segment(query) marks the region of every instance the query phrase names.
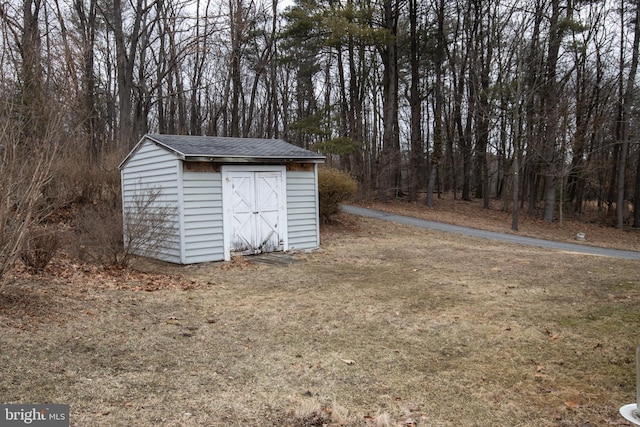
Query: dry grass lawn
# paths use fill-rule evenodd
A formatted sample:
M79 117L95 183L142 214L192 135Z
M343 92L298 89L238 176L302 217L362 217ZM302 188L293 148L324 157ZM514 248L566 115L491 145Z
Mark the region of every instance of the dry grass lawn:
M322 251L292 255L293 264L269 265L238 258L232 262L183 267L139 260L134 271L99 271L59 257L42 277L17 271L17 280L0 292L0 402L68 403L73 426L593 426L628 425L617 413L619 407L635 399L634 357L640 325L640 266L639 262L557 252L439 233L362 218L343 216L340 223L324 228Z

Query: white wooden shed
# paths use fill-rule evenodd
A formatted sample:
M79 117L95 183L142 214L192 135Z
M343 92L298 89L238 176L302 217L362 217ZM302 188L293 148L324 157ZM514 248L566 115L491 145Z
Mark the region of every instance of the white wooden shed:
M179 264L188 264L212 261L231 260L231 253L252 254L263 252L309 250L319 247L318 164L324 162L324 156L278 139L262 139L197 136L157 135L148 134L143 137L120 164L123 213L131 212L139 206L136 202L144 192L155 191L161 194L154 203L172 208L166 221L171 225L170 235L150 254L141 247L140 254Z

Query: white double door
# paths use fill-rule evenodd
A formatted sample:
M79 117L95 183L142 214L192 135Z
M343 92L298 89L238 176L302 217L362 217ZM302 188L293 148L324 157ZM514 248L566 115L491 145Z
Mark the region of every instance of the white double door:
M252 254L284 250L285 243L286 217L284 182L285 168L278 166L264 166L256 170L246 167L228 167L222 169L223 187L223 195L225 207L225 235L228 245L229 251L244 254Z

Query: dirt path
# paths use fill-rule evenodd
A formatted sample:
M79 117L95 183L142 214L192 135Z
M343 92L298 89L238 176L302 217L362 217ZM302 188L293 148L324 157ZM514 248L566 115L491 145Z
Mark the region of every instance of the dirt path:
M592 255L612 257L624 259L640 260L640 252L603 248L585 245L551 241L529 237L483 230L473 228L447 224L370 209L349 205L342 205L343 211L346 213L395 222L396 223L464 235L466 236L484 238L511 243L547 248L555 250Z

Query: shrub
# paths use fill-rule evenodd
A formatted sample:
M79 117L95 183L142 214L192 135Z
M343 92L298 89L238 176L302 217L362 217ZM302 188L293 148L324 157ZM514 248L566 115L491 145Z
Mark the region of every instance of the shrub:
M123 246L122 225L122 218L119 204L103 203L82 205L77 214L75 228L76 233L74 245L72 249L81 260L104 266L115 265L123 265L120 261Z
M326 222L331 221L336 214L340 212L340 203L351 198L356 194L357 188L357 183L348 173L333 169L320 169L318 175L319 201L319 213L321 221Z
M131 198L128 208L123 210L124 244L123 250L125 260L132 255L155 256L159 254L167 243L173 240L177 232L176 220L178 213L177 207L163 201L162 190L155 188L140 188Z
M76 144L71 147L76 149L70 152L61 153L52 165L51 173L53 178L48 182L44 192L47 200L53 201L60 206L69 206L74 203L83 204L103 202L116 203L120 198L120 173L117 167L117 156L125 157L117 149L105 154L98 163L91 163L88 158L78 155L81 149Z
M31 270L37 273L42 272L52 259L61 247L62 243L60 232L50 227L41 227L29 230L20 258L25 265Z
M176 215L176 209L161 202L161 191L153 189L143 190L133 197L130 207L123 215L121 203L99 203L86 205L77 218L77 229L76 255L81 259L106 266L127 267L133 255L155 256L161 249L163 245L175 234L175 227L173 221Z
M51 165L61 138L59 124L53 117L41 133L27 135L19 119L19 114L15 111L17 107L10 102L0 99L0 291L6 283L7 274L23 253L29 234L42 223L51 210L42 197L43 189L50 180Z

